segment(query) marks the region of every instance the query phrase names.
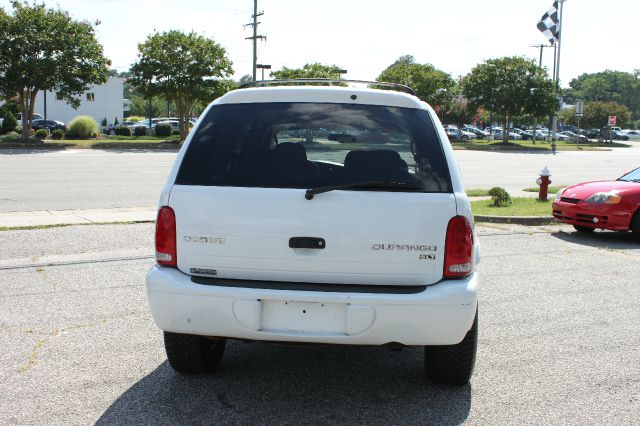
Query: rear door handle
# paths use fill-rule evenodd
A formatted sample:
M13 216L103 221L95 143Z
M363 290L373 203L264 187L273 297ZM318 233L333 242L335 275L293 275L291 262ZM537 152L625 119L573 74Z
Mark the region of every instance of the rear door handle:
M292 248L315 249L324 249L326 245L326 241L322 238L310 237L293 237L289 239L289 247Z

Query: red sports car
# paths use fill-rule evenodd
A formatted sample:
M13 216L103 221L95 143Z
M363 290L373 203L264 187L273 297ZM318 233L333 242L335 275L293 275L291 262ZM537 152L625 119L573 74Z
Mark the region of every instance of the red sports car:
M627 231L631 230L635 239L640 242L640 167L613 181L601 181L582 183L568 187L558 192L553 203L553 216L558 221L573 225L576 230L582 232L592 232L596 229L605 229L617 231Z

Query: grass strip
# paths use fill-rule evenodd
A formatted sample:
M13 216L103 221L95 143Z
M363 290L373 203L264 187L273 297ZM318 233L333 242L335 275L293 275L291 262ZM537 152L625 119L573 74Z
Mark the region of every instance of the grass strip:
M560 185L558 186L549 186L548 189L548 193L551 194L555 194L560 190L568 186L569 185ZM538 193L539 191L539 187L531 187L523 189L524 192L531 192Z
M506 207L494 207L491 200L477 200L471 202L472 211L474 215L499 216L552 216L551 200L545 201L540 201L534 198L525 198L517 197L512 199L512 204Z

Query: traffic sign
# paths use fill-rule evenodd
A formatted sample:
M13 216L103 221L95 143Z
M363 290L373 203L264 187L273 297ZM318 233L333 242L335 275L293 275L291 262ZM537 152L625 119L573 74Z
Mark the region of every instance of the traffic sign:
M584 105L583 101L577 99L575 108L576 112L576 116L578 116L578 114L580 114L579 116L582 116L584 112Z
M611 125L615 125L617 121L617 117L615 116L609 116L608 119L608 124Z

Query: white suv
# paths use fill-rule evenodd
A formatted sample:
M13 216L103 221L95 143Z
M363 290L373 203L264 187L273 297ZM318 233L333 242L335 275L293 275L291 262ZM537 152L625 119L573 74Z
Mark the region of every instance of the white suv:
M394 90L351 87L343 86L294 85L244 88L227 93L208 107L183 145L161 195L156 227L156 266L149 271L146 282L147 296L156 325L163 331L169 364L180 373L200 373L214 371L222 358L226 339L314 343L424 347L426 376L435 383L466 384L473 372L477 342L477 246L470 207L450 143L432 108L413 95ZM345 139L330 135L351 135Z

